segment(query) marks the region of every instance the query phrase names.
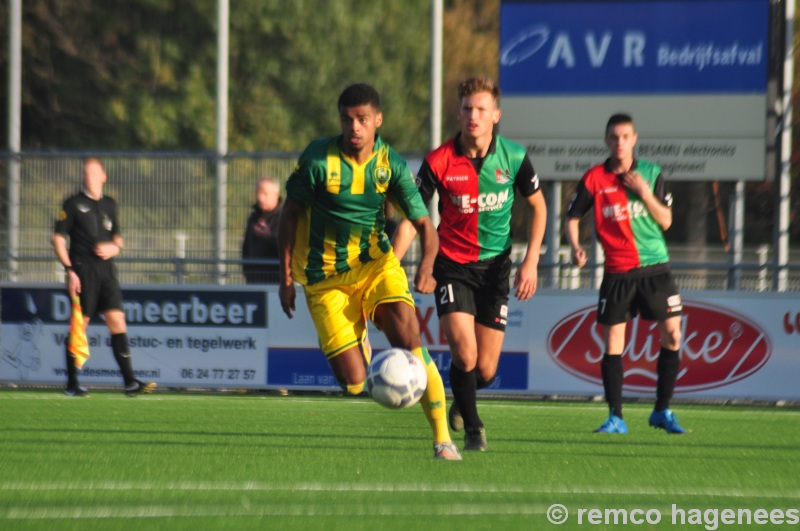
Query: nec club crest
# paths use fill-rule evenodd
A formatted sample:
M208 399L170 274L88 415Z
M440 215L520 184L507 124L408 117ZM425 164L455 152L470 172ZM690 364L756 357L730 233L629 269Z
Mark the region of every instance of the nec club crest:
M760 326L747 318L728 309L700 302L684 301L682 324L681 362L675 393L707 390L720 387L745 379L760 370L769 359L772 349L768 336ZM561 319L550 331L547 338L548 354L561 368L579 378L602 386L600 366L604 351L603 329L596 322L596 305L579 310ZM660 347L657 323L637 318L627 324L626 347L622 355L625 374L624 389L628 391L655 392L657 377L656 366Z
M499 168L495 170L496 182L499 184L505 184L511 181L510 173L509 169L503 169Z

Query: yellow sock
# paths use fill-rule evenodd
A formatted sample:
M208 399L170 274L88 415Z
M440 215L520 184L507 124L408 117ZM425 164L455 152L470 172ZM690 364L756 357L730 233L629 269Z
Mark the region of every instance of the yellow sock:
M425 346L411 350L412 353L423 361L426 370L428 382L427 388L420 401L426 416L432 428L434 436L434 443L451 442L449 431L446 418L446 397L442 378L436 366L433 362Z
M346 387L347 393L351 395L357 395L361 393L364 389L364 383L362 380L362 382L355 384L347 384Z

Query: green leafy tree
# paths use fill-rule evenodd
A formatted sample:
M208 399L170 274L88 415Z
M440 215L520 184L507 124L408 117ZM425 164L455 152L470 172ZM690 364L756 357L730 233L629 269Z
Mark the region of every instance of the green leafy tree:
M429 2L421 0L401 2L375 2L364 0L325 2L300 1L286 2L249 0L232 4L231 21L231 150L281 149L300 150L312 137L338 133L339 127L335 103L341 90L348 84L364 81L372 84L381 92L386 119L381 133L399 150L422 150L427 143L429 89L428 84L430 39Z
M444 46L443 105L444 109L443 126L443 137L448 138L459 130L458 114L460 103L457 97L458 82L464 78L476 75L485 75L498 79L499 31L500 0L450 0L445 3L444 23Z
M103 0L29 0L23 3L23 149L213 149L215 144L216 52L216 3L203 0L141 0L134 2L107 2ZM346 84L362 80L374 84L383 94L387 118L384 134L401 150L422 150L427 144L430 5L422 0L384 3L365 0L311 1L243 0L230 3L229 150L300 150L311 137L338 131L335 99ZM0 22L7 29L7 10L4 2Z

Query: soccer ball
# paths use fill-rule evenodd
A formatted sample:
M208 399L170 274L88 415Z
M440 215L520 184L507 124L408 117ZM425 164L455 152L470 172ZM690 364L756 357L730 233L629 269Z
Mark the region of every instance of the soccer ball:
M386 407L395 409L411 407L419 401L427 386L427 374L422 361L407 350L399 348L392 348L382 351L373 358L367 370L367 389L373 399L380 404Z

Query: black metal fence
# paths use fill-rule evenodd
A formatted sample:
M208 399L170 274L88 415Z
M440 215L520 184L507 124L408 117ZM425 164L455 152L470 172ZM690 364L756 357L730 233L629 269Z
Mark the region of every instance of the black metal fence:
M217 156L212 153L184 153L121 152L100 154L109 177L104 191L118 200L125 251L117 260L121 281L128 284L243 284L240 249L246 221L254 200L254 187L259 176L270 175L284 183L295 165L297 153L248 153L227 155L225 187L219 188L217 176ZM51 241L54 221L62 201L80 188L82 158L96 153L24 153L19 160L19 201L16 209L9 202L9 157L0 158L0 281L41 282L63 282L63 271L52 252ZM767 245L744 249L739 263L735 263L720 244L701 247L670 245L675 275L682 290L726 290L771 291L775 285L772 249ZM597 287L602 274L602 264L592 261L581 271L570 265L568 248L561 248L558 252L541 256L538 285L544 288L574 289ZM786 290L800 292L800 264L800 255L794 251L787 272ZM519 243L511 256L518 262L524 252L524 244ZM413 274L415 252L412 248L406 267ZM15 225L10 214L18 212L16 238L10 238ZM222 227L218 222L220 208L224 210ZM17 241L16 250L9 247L12 240Z

